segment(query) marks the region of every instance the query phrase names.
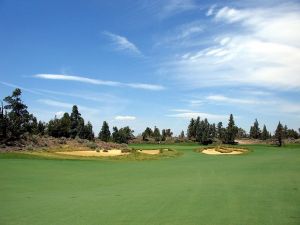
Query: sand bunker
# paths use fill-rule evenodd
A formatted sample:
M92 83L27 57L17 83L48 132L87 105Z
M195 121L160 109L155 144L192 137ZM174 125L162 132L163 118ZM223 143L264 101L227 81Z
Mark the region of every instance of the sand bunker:
M202 152L202 153L212 155L231 155L242 154L246 152L248 150L243 149L239 149L227 148L219 149L219 150L215 148L210 148L208 149L204 149Z
M102 150L98 152L96 151L74 151L56 152L56 153L65 155L78 156L84 156L88 157L95 156L103 156L101 157L110 156L115 156L126 155L130 153L122 153L122 151L117 149L111 149L113 150L109 150L106 152Z
M138 150L138 152L146 154L155 155L160 153L160 150Z

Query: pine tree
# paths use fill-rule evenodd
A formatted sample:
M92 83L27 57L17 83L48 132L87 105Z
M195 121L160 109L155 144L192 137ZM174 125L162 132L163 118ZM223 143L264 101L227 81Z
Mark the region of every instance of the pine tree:
M234 144L235 140L238 130L238 129L235 125L234 119L232 114L230 114L230 116L227 128L226 127L226 131L225 142L229 144Z
M192 118L190 122L188 127L187 134L189 140L193 138L195 138L195 120Z
M216 126L214 122L212 125L210 125L209 131L210 129L209 133L209 137L213 139L215 139L217 134Z
M83 132L81 133L83 133L82 137L83 139L94 140L94 134L92 126L92 124L88 121L89 122L85 125L84 126Z
M185 137L184 131L182 130L179 137L180 139L184 139Z
M224 140L225 136L225 128L223 128L223 126L222 122L219 122L217 126L217 136L219 140Z
M282 125L279 121L277 128L275 132L275 136L278 146L280 147L282 146L282 142L284 141L282 141L284 137L284 130Z
M143 141L149 140L148 139L148 138L153 136L153 132L151 128L147 127L143 133L142 132Z
M161 140L161 136L160 131L155 125L153 133L153 138L154 136L155 141L160 141Z
M75 104L72 108L72 112L70 118L71 122L70 135L71 138L74 138L79 135L80 129L82 129L82 121L81 114L80 114L77 106Z
M112 138L113 142L119 143L120 142L119 131L117 127L113 127Z
M5 142L7 135L7 125L8 127L7 120L7 116L4 109L3 105L3 101L0 108L0 143L3 142Z
M8 112L6 116L7 120L7 128L6 133L8 138L14 140L19 139L24 133L28 131L28 128L30 128L30 124L32 123L33 115L28 113L27 108L27 106L22 102L21 97L22 91L18 88L16 88L13 92L11 96L8 96L4 98L4 102L8 103L4 106L4 109L8 110Z
M161 141L165 141L167 136L166 134L166 130L164 128L162 131L161 137Z
M261 134L260 127L259 129L259 124L256 118L255 121L253 125L252 127L251 125L250 132L250 137L256 139L260 138Z
M70 115L68 113L64 113L63 117L60 120L60 125L59 130L60 128L60 135L58 136L62 137L66 137L66 138L70 137L71 122Z
M117 135L118 139L117 138L117 143L124 143L128 144L130 140L134 138L133 132L135 132L128 127L130 126L125 126L127 127L120 128L118 131Z
M265 125L264 124L263 129L261 135L261 139L263 140L267 140L269 137L269 132L267 130Z
M288 136L288 128L286 124L283 129L283 138L287 138Z
M107 142L111 139L110 138L111 133L110 132L108 123L105 121L104 121L100 132L99 135L99 139L100 139L105 142Z

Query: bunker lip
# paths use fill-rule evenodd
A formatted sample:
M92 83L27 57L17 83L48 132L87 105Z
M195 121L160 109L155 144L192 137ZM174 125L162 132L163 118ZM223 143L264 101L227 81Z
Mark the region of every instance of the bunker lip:
M94 156L98 157L100 156L105 157L114 156L127 155L131 153L126 152L122 152L122 150L117 149L113 149L111 150L104 151L102 150L98 152L94 150L95 151L89 150L91 151L72 151L56 152L58 154L74 156L84 156L89 157Z
M122 152L122 150L118 149L112 149L107 151L103 150L98 151L92 150L88 150L70 151L66 151L56 152L57 154L73 156L95 157L102 157L119 156L132 154L129 152ZM156 155L160 154L160 150L138 150L139 153L147 154L152 155Z
M151 155L155 155L160 153L160 150L156 149L157 150L138 150L139 153L150 154Z
M202 153L212 155L235 155L242 154L246 152L247 152L247 150L242 148L229 148L224 147L220 148L207 148L201 151Z

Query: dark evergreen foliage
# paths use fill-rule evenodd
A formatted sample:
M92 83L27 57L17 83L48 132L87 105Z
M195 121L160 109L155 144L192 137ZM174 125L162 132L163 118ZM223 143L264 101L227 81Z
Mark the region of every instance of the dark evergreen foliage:
M255 121L253 125L253 126L250 127L250 138L259 139L261 136L261 131L259 127L259 124L256 118Z
M277 128L275 132L275 136L277 143L278 146L281 147L283 143L284 131L284 129L281 123L279 121Z
M105 121L104 121L100 132L99 135L99 139L105 142L108 142L110 140L111 132L110 132L108 123Z

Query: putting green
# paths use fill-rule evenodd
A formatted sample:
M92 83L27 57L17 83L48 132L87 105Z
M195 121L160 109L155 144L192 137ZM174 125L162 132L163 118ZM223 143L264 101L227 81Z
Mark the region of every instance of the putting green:
M163 147L175 149L184 152L183 156L158 160L139 161L121 160L85 160L41 159L36 156L13 154L0 154L0 225L22 225L26 224L35 225L45 224L66 225L98 224L113 225L151 225L192 225L197 224L222 225L226 224L235 225L247 224L282 225L300 224L300 145L293 145L282 148L271 147L260 145L247 146L253 151L249 154L216 156L202 154L192 151L199 147L194 144L180 144L176 145L163 145ZM157 145L133 145L133 147L148 149L156 149L162 147Z

